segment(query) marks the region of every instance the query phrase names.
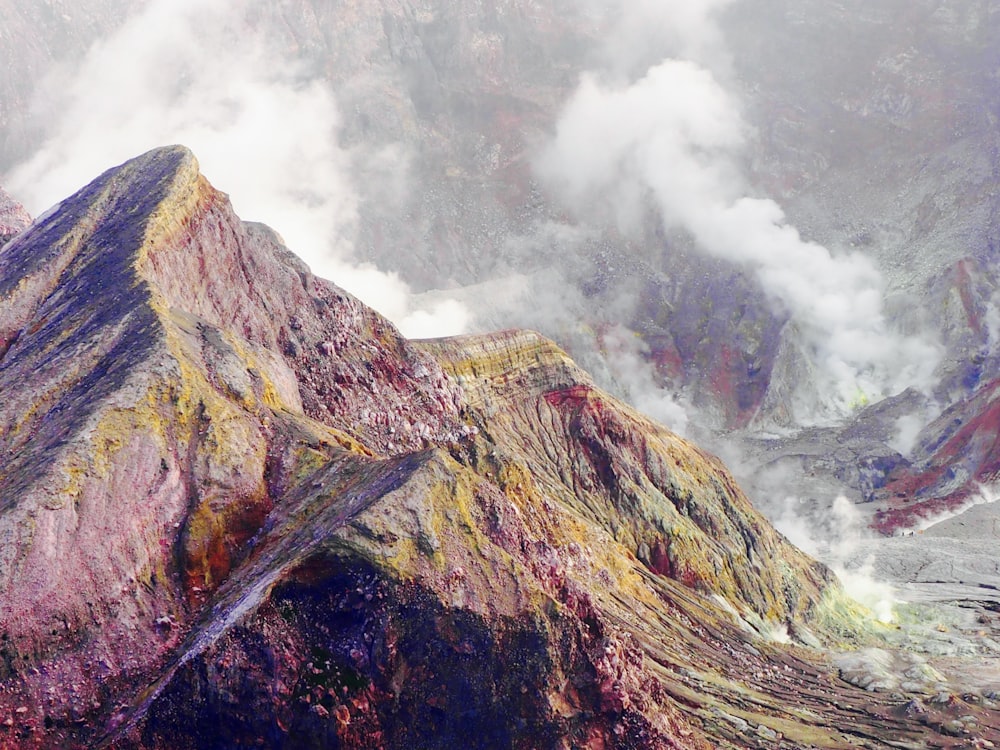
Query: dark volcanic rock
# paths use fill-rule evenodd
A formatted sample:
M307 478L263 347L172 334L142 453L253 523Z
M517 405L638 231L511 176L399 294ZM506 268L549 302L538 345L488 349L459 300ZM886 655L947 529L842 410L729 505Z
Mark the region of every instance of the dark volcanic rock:
M0 522L0 744L19 747L203 748L252 744L276 747L744 748L795 747L916 746L935 730L892 709L896 700L839 683L813 651L778 644L786 633L804 643L864 640L861 615L824 568L788 544L754 510L720 462L604 393L554 343L526 330L429 342L408 342L385 320L333 285L312 276L266 228L241 222L183 147L154 150L103 175L0 249ZM940 727L969 713L995 739L998 718L987 705L934 708Z

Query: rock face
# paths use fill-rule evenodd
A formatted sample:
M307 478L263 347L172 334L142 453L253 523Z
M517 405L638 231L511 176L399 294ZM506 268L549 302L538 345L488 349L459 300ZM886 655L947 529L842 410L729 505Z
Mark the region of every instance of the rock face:
M1000 387L1000 360L996 345L996 292L998 281L994 259L967 257L958 261L944 273L931 290L930 300L948 331L951 347L966 354L952 360L949 374L936 389L940 402L949 405L917 435L911 459L885 473L882 489L872 497L881 505L874 527L887 534L922 524L927 519L963 506L985 485L993 485L1000 477L1000 447L997 443L997 431L1000 424L1000 403L997 392Z
M590 4L504 0L472 9L428 1L415 9L397 4L293 0L256 11L272 32L323 70L345 113L345 140L352 144L404 144L413 156L410 177L416 186L406 204L387 213L384 201L363 201L358 246L377 264L398 269L416 288L436 288L443 281L482 283L509 268L532 270L556 264L588 300L580 312L594 328L609 323L624 325L644 339L663 385L678 390L726 429L740 428L755 420L787 426L797 422L794 393L804 380L794 331L745 267L705 257L652 221L634 238L604 226L597 240L572 249L574 264L566 264L563 242L523 242L564 216L558 198L537 184L531 156L550 135L582 72L602 68L606 38L621 19ZM996 267L999 160L992 102L1000 17L980 0L958 0L944 8L935 0L849 0L836 4L806 0L762 0L729 4L716 15L733 71L721 75L745 107L749 192L775 198L805 235L839 251L849 248L872 256L884 274L890 299L885 313L905 334L925 329L939 335L947 353L943 374L950 389L934 394L943 403L952 403L969 360L980 353L985 335L968 336L964 322L938 304L963 291L958 266ZM640 33L635 41L632 80L673 52L660 49ZM416 248L400 259L397 247ZM991 290L980 301L993 305ZM554 325L540 316L535 325Z
M861 613L846 600L826 569L791 546L758 515L719 462L604 393L554 343L525 330L440 341L407 342L388 322L330 283L313 277L268 228L241 222L182 147L156 150L105 173L0 250L0 702L0 744L15 747L499 747L680 748L917 746L951 720L968 715L994 740L1000 720L985 702L941 705L913 720L886 697L865 693L835 679L812 651L776 643L859 640Z

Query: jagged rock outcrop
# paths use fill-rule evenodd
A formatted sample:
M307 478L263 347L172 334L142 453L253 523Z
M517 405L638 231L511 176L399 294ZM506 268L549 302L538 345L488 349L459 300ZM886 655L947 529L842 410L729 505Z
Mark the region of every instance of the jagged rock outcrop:
M890 747L890 742L917 745L942 722L971 714L992 738L1000 721L987 702L941 705L917 721L895 711L891 697L869 695L835 679L815 653L776 643L788 635L802 643L861 639L860 615L823 568L791 546L757 514L719 462L596 388L562 351L538 334L520 331L439 341L407 342L387 321L332 284L313 277L268 228L241 222L182 147L155 150L104 174L0 250L0 730L0 745L16 747L479 747Z
M548 135L583 71L607 68L610 56L621 56L631 79L678 50L652 42L637 28L634 43L612 55L605 42L621 18L621 10L568 3L508 0L468 9L453 4L294 0L278 5L254 0L233 11L231 21L238 34L260 34L334 92L340 105L343 144L358 153L356 181L360 193L358 251L382 267L393 267L416 289L484 282L513 269L530 272L554 266L587 301L579 307L590 333L608 325L628 327L642 338L664 390L683 395L724 429L794 424L804 411L795 397L808 361L785 317L740 265L702 258L676 237L665 238L656 219L632 238L608 228L592 241L575 244L572 269L555 254L568 252L564 243L546 240L547 225L565 220L556 195L544 193L532 171L533 154ZM835 248L853 248L877 258L894 298L886 309L895 329L939 329L951 360L963 363L978 353L935 307L910 304L964 256L995 264L997 148L989 101L1000 23L979 0L961 0L945 8L930 0L885 0L876 8L859 0L838 4L768 0L753 4L731 4L716 15L731 71L720 61L719 77L746 107L750 193L774 197L805 236ZM71 69L93 39L141 13L142 4L95 0L79 8L60 1L38 6L3 2L4 78L0 170L26 158L43 129L30 122L30 96L54 58ZM386 153L405 154L407 190L376 174ZM573 354L581 357L600 349L599 336L580 335ZM561 335L556 322L536 314L530 325Z

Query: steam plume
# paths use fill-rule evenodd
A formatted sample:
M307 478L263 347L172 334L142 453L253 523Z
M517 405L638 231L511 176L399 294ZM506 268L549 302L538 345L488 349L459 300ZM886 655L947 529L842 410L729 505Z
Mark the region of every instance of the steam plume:
M264 221L276 229L315 272L337 282L389 316L408 334L427 336L462 332L467 312L454 301L426 310L413 310L408 286L397 276L351 262L359 196L352 182L352 154L337 143L340 116L332 93L319 79L311 77L301 63L278 50L244 21L245 5L229 0L207 4L190 0L154 0L124 23L118 32L94 45L78 69L53 71L42 88L37 119L47 125L45 145L6 177L7 187L36 215L112 165L159 145L182 142L196 153L207 176L221 189L229 191L236 211L245 219Z
M894 608L897 601L895 589L888 583L875 577L874 561L872 557L865 558L859 566L854 561L863 544L873 538L860 510L844 496L837 496L828 511L820 517L807 519L796 506L799 500L787 496L781 513L771 518L774 526L805 552L828 564L837 575L847 593L870 610L880 622L893 622L896 617Z
M838 414L867 399L886 395L913 384L928 388L939 356L936 347L920 339L902 337L891 330L883 313L883 278L872 262L860 253L836 253L802 238L773 200L751 197L736 163L747 133L737 103L708 69L688 60L666 59L651 67L633 83L608 83L596 74L586 74L558 120L554 138L538 161L538 174L577 215L594 215L600 205L611 209L605 216L624 230L638 226L651 206L667 230L687 232L702 251L748 267L778 309L790 315L820 375L821 413ZM690 25L714 40L708 12L693 15Z

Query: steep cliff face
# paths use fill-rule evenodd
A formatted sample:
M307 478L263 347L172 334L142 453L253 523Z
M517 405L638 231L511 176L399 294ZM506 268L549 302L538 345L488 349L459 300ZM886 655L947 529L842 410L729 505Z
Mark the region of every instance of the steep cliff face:
M972 713L989 734L999 722L986 704L945 705L916 721L894 714L890 700L866 694L832 678L819 656L775 641L857 641L861 616L822 567L793 548L759 517L720 463L597 389L561 350L537 334L521 331L440 341L408 342L385 320L333 285L311 275L270 229L241 222L183 147L159 149L105 173L0 250L0 656L0 743L11 746L219 747L237 745L363 747L776 747L886 747L890 741L917 743L951 714Z

